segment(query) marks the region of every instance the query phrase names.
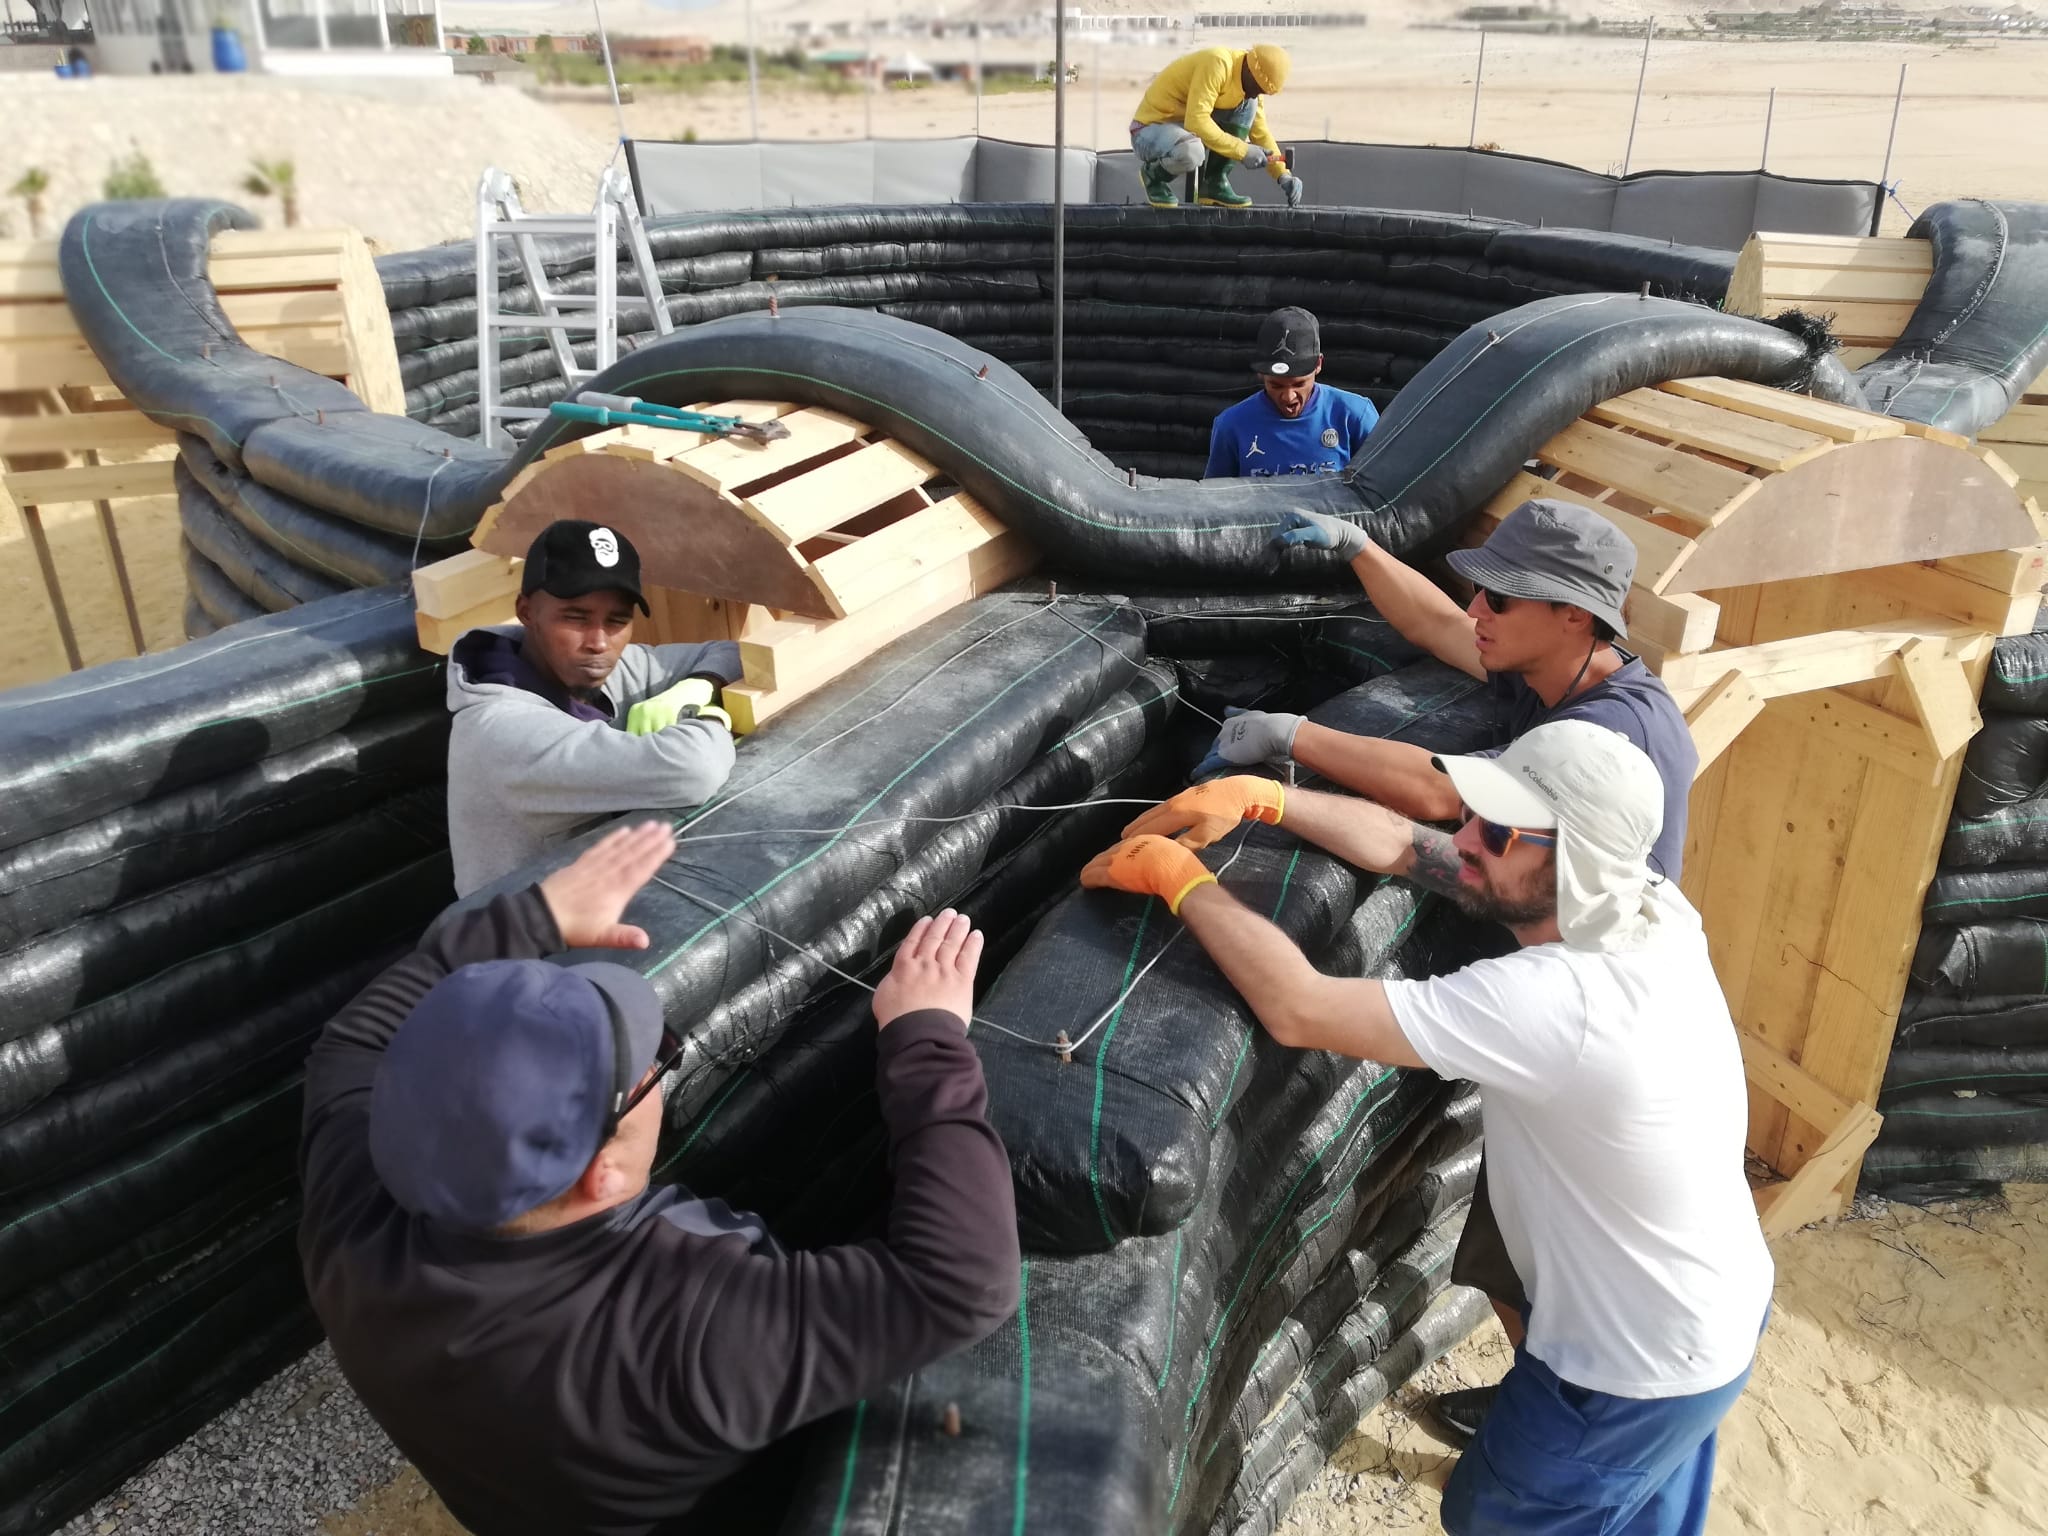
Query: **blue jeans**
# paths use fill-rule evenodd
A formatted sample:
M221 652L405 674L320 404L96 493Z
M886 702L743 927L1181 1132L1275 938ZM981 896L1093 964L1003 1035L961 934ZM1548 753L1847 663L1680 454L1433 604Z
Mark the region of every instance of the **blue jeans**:
M1208 154L1200 138L1180 123L1163 122L1149 125L1131 125L1131 140L1134 153L1142 164L1160 164L1177 175L1201 168ZM1213 120L1227 133L1239 138L1247 136L1257 109L1257 99L1248 98L1238 109L1215 113Z
M1718 1425L1743 1391L1751 1369L1723 1387L1684 1397L1648 1400L1624 1398L1571 1385L1521 1348L1473 1444L1464 1453L1444 1491L1440 1520L1449 1536L1697 1536L1704 1531L1713 1474Z

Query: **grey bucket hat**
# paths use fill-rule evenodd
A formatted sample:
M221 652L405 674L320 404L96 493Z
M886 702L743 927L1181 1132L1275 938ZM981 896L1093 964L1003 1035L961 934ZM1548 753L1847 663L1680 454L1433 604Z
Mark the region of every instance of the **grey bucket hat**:
M1638 559L1634 546L1613 523L1588 508L1558 499L1533 498L1512 509L1480 548L1453 550L1446 558L1452 569L1475 585L1508 596L1575 605L1607 623L1618 637L1627 638L1623 609Z

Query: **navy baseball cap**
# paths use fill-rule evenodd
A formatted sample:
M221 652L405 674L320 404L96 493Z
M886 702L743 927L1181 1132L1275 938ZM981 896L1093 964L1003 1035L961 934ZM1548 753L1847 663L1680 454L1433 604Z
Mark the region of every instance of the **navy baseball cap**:
M521 594L541 590L564 600L599 591L614 590L626 593L643 614L651 612L642 591L640 562L637 550L623 534L600 523L565 518L548 525L529 545L522 573Z
M370 1094L369 1149L375 1172L396 1201L408 1211L471 1231L497 1228L568 1190L615 1128L618 1108L660 1054L664 1018L649 981L624 966L602 962L563 966L544 960L500 960L462 966L436 984L402 1022L377 1067Z

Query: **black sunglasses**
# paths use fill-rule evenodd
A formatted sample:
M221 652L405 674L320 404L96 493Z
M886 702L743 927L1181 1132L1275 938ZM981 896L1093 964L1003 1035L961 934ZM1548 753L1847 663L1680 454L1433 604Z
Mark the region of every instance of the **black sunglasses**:
M1490 610L1497 615L1506 613L1515 598L1483 587L1478 589L1481 596Z
M634 1065L629 1031L614 999L600 987L612 1033L614 1053L614 1090L603 1128L600 1145L609 1142L616 1133L620 1124L658 1085L679 1060L684 1044L682 1037L673 1029L664 1027L660 1035L654 1069L643 1078Z

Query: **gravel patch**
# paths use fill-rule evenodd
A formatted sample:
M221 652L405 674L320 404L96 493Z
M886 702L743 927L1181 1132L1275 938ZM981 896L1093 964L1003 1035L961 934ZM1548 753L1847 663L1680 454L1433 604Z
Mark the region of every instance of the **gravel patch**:
M396 1476L404 1460L344 1381L329 1347L325 1344L277 1374L61 1529L57 1536L275 1536L320 1532L324 1517L349 1507Z

